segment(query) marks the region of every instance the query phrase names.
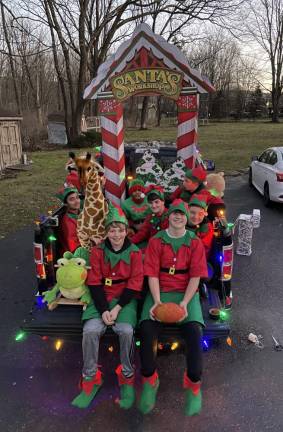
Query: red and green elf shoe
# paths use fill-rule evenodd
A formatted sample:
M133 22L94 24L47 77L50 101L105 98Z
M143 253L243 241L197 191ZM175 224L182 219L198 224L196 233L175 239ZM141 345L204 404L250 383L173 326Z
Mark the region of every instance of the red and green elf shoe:
M125 377L122 372L122 365L119 365L115 371L117 375L120 388L120 399L117 398L115 402L119 404L120 407L124 409L128 409L132 407L134 403L135 399L135 392L134 383L135 379L134 375L129 378Z
M199 414L201 410L202 406L202 396L200 386L201 388L201 383L200 381L195 383L191 381L188 377L186 372L185 371L184 376L183 386L186 390L185 411L186 416L191 416Z
M90 377L83 377L80 382L79 387L82 390L80 394L72 401L72 405L77 407L80 408L87 408L96 395L102 384L103 383L102 378L102 374L100 370L97 370L96 374L94 376Z
M142 377L142 391L139 403L139 409L143 414L147 414L152 411L155 405L156 401L157 392L159 387L159 380L158 373L155 371L153 375L149 377Z

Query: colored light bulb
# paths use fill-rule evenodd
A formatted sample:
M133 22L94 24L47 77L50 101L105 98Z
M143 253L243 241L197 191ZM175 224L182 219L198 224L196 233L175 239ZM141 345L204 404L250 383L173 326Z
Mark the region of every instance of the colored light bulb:
M63 341L61 340L56 340L55 344L55 348L57 352L58 351L62 348L63 344Z
M26 335L26 333L25 332L21 330L21 331L18 332L15 337L15 341L19 342L24 340Z
M171 350L173 351L177 349L179 345L179 343L177 342L173 342L171 346Z

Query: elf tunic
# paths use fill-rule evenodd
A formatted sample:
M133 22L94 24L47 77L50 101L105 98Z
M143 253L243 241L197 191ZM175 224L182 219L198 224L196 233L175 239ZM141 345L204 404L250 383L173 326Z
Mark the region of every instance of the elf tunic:
M194 232L196 236L200 239L205 249L206 257L207 258L209 257L212 247L212 245L214 237L214 233L213 224L207 220L204 220L202 223L196 226L188 226L188 229L193 232Z
M140 244L140 243L148 240L156 234L161 230L167 229L169 224L168 220L167 209L163 209L165 210L159 215L152 214L147 216L144 222L140 228L138 232L131 237L131 242L135 244Z
M191 277L198 277L202 278L207 277L207 265L204 248L200 240L191 232L187 230L183 237L176 239L169 236L166 231L161 231L150 240L145 254L144 267L144 275L151 277L155 277L159 279L161 301L180 303L183 298ZM204 325L198 291L196 292L188 304L188 316L181 324L191 321L196 321ZM142 313L141 320L150 319L149 310L153 306L154 302L150 292L146 298Z
M123 201L121 206L128 220L134 224L139 223L143 221L147 215L151 213L151 211L148 205L147 198L143 198L145 199L140 203L135 203L131 197L130 197Z
M82 189L78 173L77 171L71 170L73 171L69 172L66 178L66 181L65 181L68 185L72 185L77 188L78 192L81 192L81 188Z
M59 240L61 248L61 254L67 251L74 252L80 245L80 243L77 234L77 223L78 215L73 213L65 213L61 220L59 231Z
M212 196L210 192L206 189L204 184L200 184L195 191L191 192L186 190L182 186L178 186L176 190L170 195L170 201L174 201L176 199L180 198L184 201L188 203L192 197L192 196L196 194L205 195L207 199L207 204L212 198Z
M94 247L91 252L90 261L91 269L88 274L87 283L89 285L103 286L106 298L109 303L110 310L117 304L121 295L126 288L136 291L137 297L143 286L143 272L142 253L135 245L131 244L120 253L112 253L104 243L98 247ZM132 299L129 303L122 308L118 315L116 322L121 322L128 323L135 327L137 321L136 317L137 299ZM93 318L102 318L92 301L83 314L82 320Z

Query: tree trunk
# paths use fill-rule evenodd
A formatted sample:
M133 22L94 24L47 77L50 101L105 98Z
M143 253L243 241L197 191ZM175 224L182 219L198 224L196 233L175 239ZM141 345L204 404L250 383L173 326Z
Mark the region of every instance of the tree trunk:
M72 128L71 139L72 141L76 139L81 133L81 129L82 119L83 114L86 101L81 97L80 101L77 101L77 106L75 114L75 122L73 122Z
M64 117L65 123L66 133L68 144L72 143L71 142L71 135L69 119L68 112L68 104L66 91L64 83L64 78L62 74L62 71L59 64L58 53L56 47L56 43L54 31L52 23L52 20L48 6L47 0L44 0L44 5L46 14L49 24L50 31L52 43L52 49L55 68L60 86L62 96L63 100L64 110Z
M157 127L160 127L162 115L161 107L162 105L162 97L160 96L158 96L157 101L157 114L156 112L157 118Z
M39 68L39 64L37 64L36 79L35 101L38 123L40 128L43 126L43 120L41 103L40 98L40 85Z
M141 121L140 130L144 130L147 129L146 125L147 117L147 113L149 101L149 97L147 96L146 95L143 99L143 102L141 114Z
M279 104L280 94L277 89L273 89L272 94L272 122L274 123L278 123L279 121Z
M13 56L12 47L10 41L10 37L7 30L6 20L3 2L1 0L1 8L2 24L4 35L5 40L7 47L9 55L9 61L13 83L18 114L21 114L22 109L21 108L21 102L18 89L16 73L13 60Z

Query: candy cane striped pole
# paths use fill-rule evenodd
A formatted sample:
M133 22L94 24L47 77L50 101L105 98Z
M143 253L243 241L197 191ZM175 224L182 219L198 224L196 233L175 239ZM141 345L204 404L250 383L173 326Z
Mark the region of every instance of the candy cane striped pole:
M125 199L125 187L126 183L125 178L124 138L123 105L116 101L107 94L100 94L99 105L99 111L101 118L102 150L106 181L105 188L105 194L108 199L116 204L120 205L121 200Z
M183 88L183 89L179 98L177 101L178 111L178 122L177 145L177 156L183 158L186 167L191 168L195 165L198 135L198 114L199 98L195 91L190 89Z

